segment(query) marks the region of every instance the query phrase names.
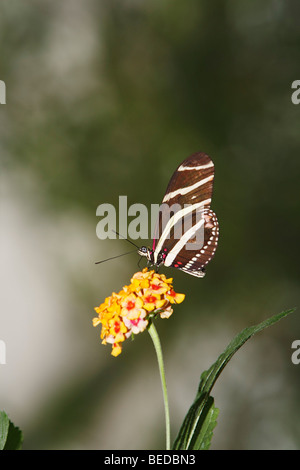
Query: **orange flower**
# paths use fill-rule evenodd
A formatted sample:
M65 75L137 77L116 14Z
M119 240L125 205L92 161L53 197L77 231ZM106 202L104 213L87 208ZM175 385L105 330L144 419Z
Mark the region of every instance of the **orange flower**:
M170 304L181 303L184 299L186 295L176 293L173 289L172 282L172 278L167 279L164 274L159 274L146 268L141 272L134 273L129 286L125 286L118 294L114 293L103 302L100 306L95 308L98 316L93 319L93 326L102 325L101 334L102 344L112 344L112 356L118 356L122 350L122 343L132 334L137 334L145 330L148 326L150 314L159 314L161 318L167 318L172 314L173 310Z
M173 289L171 289L167 292L166 293L166 297L169 301L171 303L180 303L184 300L185 296L184 294L180 294L176 293Z
M121 300L121 307L122 305L121 313L123 317L126 317L130 319L135 319L140 317L140 316L143 312L143 302L140 296L139 298L135 293L130 293L130 294L125 297L125 298Z

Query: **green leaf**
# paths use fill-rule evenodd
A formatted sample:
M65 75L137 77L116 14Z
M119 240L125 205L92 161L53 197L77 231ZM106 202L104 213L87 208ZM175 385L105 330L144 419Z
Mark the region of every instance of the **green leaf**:
M250 338L255 334L272 325L294 311L296 309L291 309L277 314L255 326L246 328L239 333L231 342L213 365L206 371L202 372L198 391L196 397L184 420L172 449L193 450L208 449L209 447L213 429L215 427L218 410L214 408L213 399L210 395L212 388L223 369L238 349Z
M5 412L1 410L0 415L0 450L3 450L5 445L8 434L9 428L9 419Z
M195 429L194 428L193 438L191 443L191 447L195 450L208 450L210 446L213 434L213 431L217 423L217 418L219 413L219 409L215 407L213 398L209 397L206 402L201 414L201 418L197 421L197 425Z
M23 442L23 437L22 433L19 428L14 425L9 419L7 415L4 411L0 411L0 450L20 450Z

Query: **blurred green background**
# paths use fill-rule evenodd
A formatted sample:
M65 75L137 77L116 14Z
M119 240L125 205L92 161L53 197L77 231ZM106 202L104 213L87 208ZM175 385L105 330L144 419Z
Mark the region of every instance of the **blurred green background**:
M100 328L92 328L93 308L130 281L140 259L135 254L95 267L95 261L130 250L124 240L99 240L96 236L96 207L104 202L117 205L119 195L128 195L128 205L138 202L148 205L160 203L171 174L184 158L197 151L206 151L215 162L214 208L220 223L219 247L203 281L169 268L162 271L173 278L176 291L186 293L186 299L169 319L156 322L164 350L170 404L173 439L195 395L201 371L208 368L238 331L283 310L299 305L299 189L300 107L291 102L291 83L300 78L300 3L296 0L191 0L182 3L169 0L84 0L42 1L2 0L0 6L0 79L6 83L6 105L0 105L1 201L1 300L0 337L7 347L7 364L0 366L0 406L25 433L25 449L164 449L163 403L154 349L146 332L124 346L122 355L114 359L99 340ZM300 337L299 311L256 337L241 349L222 374L212 392L220 412L212 449L296 449L300 447L299 392L300 365L291 364L292 342Z

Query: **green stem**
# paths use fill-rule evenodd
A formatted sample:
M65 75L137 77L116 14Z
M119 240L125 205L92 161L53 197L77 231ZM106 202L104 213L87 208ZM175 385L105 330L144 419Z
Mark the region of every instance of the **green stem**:
M165 413L166 431L166 450L170 450L170 420L168 400L167 390L166 383L164 368L162 351L159 337L156 329L152 321L148 327L148 331L152 339L155 348L160 374L163 393Z

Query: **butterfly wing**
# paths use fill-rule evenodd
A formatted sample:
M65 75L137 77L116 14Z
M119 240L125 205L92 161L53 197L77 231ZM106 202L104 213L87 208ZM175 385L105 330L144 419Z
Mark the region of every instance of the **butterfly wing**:
M200 222L196 222L180 239L176 240L177 243L166 244L167 252L164 262L165 266L172 266L197 277L204 277L206 265L210 262L214 255L217 247L219 234L219 227L217 218L214 212L209 209L205 209L200 215Z
M195 153L182 162L175 171L169 183L160 209L158 221L153 242L154 262L157 263L162 259L166 266L172 266L198 277L204 277L204 268L214 255L217 245L219 231L217 219L213 211L209 210L212 196L214 175L214 165L209 156L203 153Z
M176 203L183 205L188 202L190 204L202 201L203 207L210 207L213 188L214 172L214 165L210 157L204 153L200 152L192 155L182 162L178 167L171 178L162 202L171 205Z

